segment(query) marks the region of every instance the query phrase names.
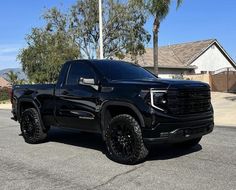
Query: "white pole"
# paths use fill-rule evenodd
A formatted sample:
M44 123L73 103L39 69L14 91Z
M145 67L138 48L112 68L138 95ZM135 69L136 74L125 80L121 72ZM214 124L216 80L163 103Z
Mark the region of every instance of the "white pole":
M103 50L103 29L102 14L102 0L99 0L99 34L100 48L100 59L103 59L103 53L104 55Z

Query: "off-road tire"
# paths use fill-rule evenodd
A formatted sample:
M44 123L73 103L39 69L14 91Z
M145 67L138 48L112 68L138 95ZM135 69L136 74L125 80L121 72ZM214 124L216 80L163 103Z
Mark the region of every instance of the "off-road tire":
M43 128L40 119L39 114L35 108L28 108L30 109L26 109L22 114L21 121L20 123L22 135L26 143L33 144L41 143L45 141L47 137L47 133L43 131Z
M126 114L122 114L116 116L112 118L107 128L105 133L106 137L106 144L108 153L108 157L112 159L113 161L124 164L135 164L139 163L145 159L148 154L148 151L144 144L141 129L139 123L131 116ZM114 131L116 132L118 131L121 133L120 131L126 131L123 136L126 136L127 143L128 145L122 145L116 143L119 135L118 136L114 135ZM124 149L127 154L127 156L123 156L123 151ZM117 150L120 146L122 150ZM118 128L123 128L120 130L118 130ZM127 146L131 145L132 143L132 147Z

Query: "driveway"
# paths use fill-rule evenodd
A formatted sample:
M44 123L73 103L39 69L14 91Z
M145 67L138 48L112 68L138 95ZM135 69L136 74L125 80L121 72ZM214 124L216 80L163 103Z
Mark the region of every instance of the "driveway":
M236 94L229 93L225 93L213 92L212 95L212 102L215 114L215 117L214 117L216 125L224 125L229 126L236 127Z
M105 189L109 190L118 189L141 189L150 190L155 189L168 190L172 189L221 190L233 190L236 186L236 128L220 126L216 127L212 133L202 139L200 145L188 150L179 149L169 146L161 146L153 147L150 155L144 163L133 166L120 165L112 161L107 158L104 144L99 136L92 134L84 134L76 132L62 130L54 128L49 135L49 141L43 144L33 145L26 144L20 134L19 124L9 119L11 115L9 110L0 110L0 186L2 190L25 189L64 189L68 190L73 189Z

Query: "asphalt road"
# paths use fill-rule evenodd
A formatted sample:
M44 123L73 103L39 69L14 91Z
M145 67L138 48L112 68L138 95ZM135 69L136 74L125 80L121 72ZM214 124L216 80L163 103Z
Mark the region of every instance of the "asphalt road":
M50 132L49 141L43 144L35 145L26 144L20 134L19 124L9 119L11 115L9 111L0 110L0 189L6 190L17 189L67 189L105 189L109 190L116 189L146 189L158 189L165 190L176 189L217 190L236 190L236 128L224 127L216 127L213 133L203 138L199 145L189 150L177 149L170 146L163 146L153 147L150 155L145 162L134 166L129 166L118 164L110 160L106 157L104 144L99 136L92 134L84 134L76 132L54 129Z

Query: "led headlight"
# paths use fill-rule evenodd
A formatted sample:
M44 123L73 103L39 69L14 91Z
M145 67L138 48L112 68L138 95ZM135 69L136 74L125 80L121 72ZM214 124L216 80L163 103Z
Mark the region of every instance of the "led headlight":
M150 93L151 95L151 105L155 108L161 111L167 111L167 91L163 90L159 90L151 89Z

